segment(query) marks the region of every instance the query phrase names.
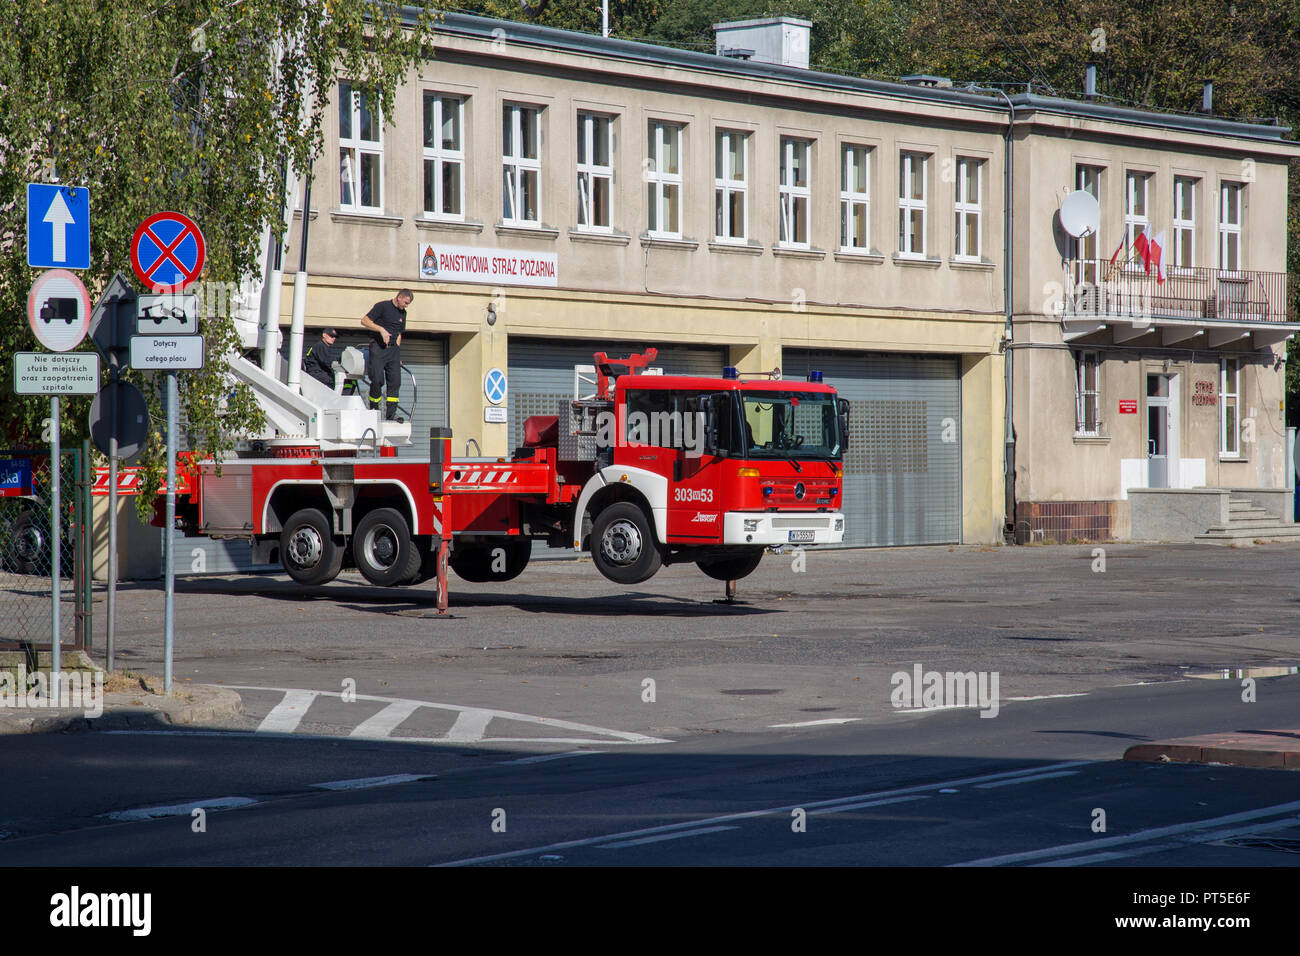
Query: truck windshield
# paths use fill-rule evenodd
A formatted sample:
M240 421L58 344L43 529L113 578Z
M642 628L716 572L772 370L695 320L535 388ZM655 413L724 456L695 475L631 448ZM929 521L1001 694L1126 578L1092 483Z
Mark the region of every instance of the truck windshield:
M799 460L818 459L839 459L844 456L835 396L825 392L763 391L759 392L743 392L742 430L746 457L794 458Z

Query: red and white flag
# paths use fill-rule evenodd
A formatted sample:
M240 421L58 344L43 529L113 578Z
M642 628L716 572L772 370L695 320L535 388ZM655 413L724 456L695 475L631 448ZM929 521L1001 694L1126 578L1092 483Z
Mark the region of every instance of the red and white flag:
M1134 250L1141 260L1147 273L1150 274L1150 253L1149 240L1144 232L1139 234L1134 238L1133 245Z
M1119 244L1109 260L1110 265L1115 265L1121 253L1127 245L1128 234L1126 229Z
M1147 265L1149 274L1152 263L1156 269L1158 286L1165 281L1166 277L1163 261L1163 251L1166 241L1166 235L1165 230L1161 230L1157 235L1148 242Z

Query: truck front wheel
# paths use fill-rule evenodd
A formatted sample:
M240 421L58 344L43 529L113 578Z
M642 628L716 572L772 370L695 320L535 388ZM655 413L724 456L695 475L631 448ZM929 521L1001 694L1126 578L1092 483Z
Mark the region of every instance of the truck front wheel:
M344 549L333 537L329 519L317 509L307 508L295 512L285 524L280 539L281 560L285 570L293 580L305 585L322 585L336 578L342 567Z
M662 563L662 556L651 523L642 509L630 502L615 502L601 511L592 526L591 547L593 560L598 570L608 579L620 584L634 584L647 580L658 571Z
M765 549L756 547L736 556L700 560L696 562L701 571L708 576L717 580L725 581L742 579L756 570L761 561Z
M394 509L380 508L366 514L358 524L353 537L353 558L358 569L368 582L378 586L391 586L406 583L418 575L421 565L421 554L412 539L407 523L402 515Z

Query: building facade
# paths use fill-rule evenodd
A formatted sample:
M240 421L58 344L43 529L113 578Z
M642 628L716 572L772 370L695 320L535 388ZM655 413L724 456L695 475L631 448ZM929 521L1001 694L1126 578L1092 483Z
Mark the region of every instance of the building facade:
M955 88L936 77L891 84L807 70L806 23L783 18L729 32L787 62L691 52L448 13L435 52L402 86L393 116L375 116L354 77L338 77L307 214L297 210L290 249L309 222L307 326L354 332L370 306L405 286L415 292L403 352L414 379L413 436L450 423L456 453L505 455L520 442L523 420L580 391L591 353L657 349L663 371L719 374L724 366L797 378L816 368L854 404L845 486L846 544L996 543L1013 524L1021 540L1126 536L1126 488L1156 484L1286 485L1280 454L1283 340L1292 330L1273 279L1244 278L1284 272L1285 160L1295 149L1276 128L1119 110L1090 103ZM1167 228L1166 282L1107 261L1122 232L1150 237ZM1055 215L1065 190L1090 190L1101 201L1098 228L1078 240L1064 234ZM495 367L507 372L508 394L498 403L484 394L485 375ZM286 273L281 318L288 327L292 272ZM1014 447L1005 428L1008 386L1013 396ZM1068 513L1073 523L1044 522L1039 514ZM1009 128L1014 188L1006 194Z

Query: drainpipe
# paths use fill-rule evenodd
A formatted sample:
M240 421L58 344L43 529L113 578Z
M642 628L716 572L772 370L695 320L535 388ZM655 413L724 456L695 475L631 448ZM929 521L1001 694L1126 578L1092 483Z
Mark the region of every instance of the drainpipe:
M300 392L301 370L308 274L307 269L307 253L310 218L311 191L313 167L309 161L305 183L298 269L295 276L288 355L287 385L292 391Z
M1015 517L1015 439L1013 415L1013 317L1014 299L1013 288L1014 246L1012 230L1014 221L1013 163L1013 132L1015 121L1015 104L1001 88L977 86L969 83L966 90L996 94L1004 99L1009 114L1004 140L1004 337L1003 345L1004 363L1004 505L1006 516L1006 527L1011 530L1014 541Z

